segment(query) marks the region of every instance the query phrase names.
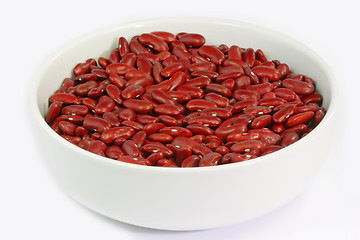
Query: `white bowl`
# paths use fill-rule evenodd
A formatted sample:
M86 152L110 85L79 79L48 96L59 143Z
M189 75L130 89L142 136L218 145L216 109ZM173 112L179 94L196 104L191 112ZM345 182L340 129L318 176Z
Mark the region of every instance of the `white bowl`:
M151 228L173 230L196 230L214 228L241 222L256 218L282 206L303 191L317 172L326 156L327 148L331 140L332 130L335 126L334 116L337 99L333 74L324 61L310 49L290 37L262 27L237 21L207 18L171 18L137 22L93 33L70 44L59 51L41 67L31 90L30 107L33 113L32 117L37 128L35 136L38 142L46 164L64 191L83 205L101 214L126 223ZM88 152L66 141L52 130L43 119L48 105L48 98L60 85L64 78L71 75L71 71L75 64L90 58L107 57L111 49L115 48L119 37L124 36L129 38L137 34L157 30L174 32L191 32L203 34L209 44L236 44L243 47L261 48L270 59L277 59L288 64L294 72L306 74L314 79L318 90L323 96L323 105L327 110L327 114L320 124L309 134L299 141L275 153L243 162L213 167L191 168L167 168L143 166L114 161Z

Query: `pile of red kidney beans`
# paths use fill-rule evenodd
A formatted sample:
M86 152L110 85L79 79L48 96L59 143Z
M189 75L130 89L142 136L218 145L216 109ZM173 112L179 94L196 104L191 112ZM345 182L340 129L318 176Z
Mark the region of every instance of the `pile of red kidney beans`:
M308 76L292 72L290 66L277 60L268 60L262 49L244 48L234 45L209 45L201 34L181 32L175 35L168 32L158 31L135 36L128 40L123 37L119 37L118 46L112 50L107 58L89 59L76 65L73 70L74 75L70 78L65 78L59 90L49 97L49 107L45 119L54 131L70 142L90 152L119 161L143 165L169 167L199 167L220 165L245 161L277 151L299 140L316 127L325 115L325 110L321 105L323 96L316 91L314 81Z

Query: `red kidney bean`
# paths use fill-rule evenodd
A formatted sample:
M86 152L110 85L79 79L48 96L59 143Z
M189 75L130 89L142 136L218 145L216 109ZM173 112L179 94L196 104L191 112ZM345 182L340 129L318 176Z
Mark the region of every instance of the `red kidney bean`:
M122 145L121 149L125 154L126 155L134 157L138 157L140 155L140 151L138 147L137 147L135 142L131 140L126 140Z
M247 86L245 89L249 91L257 92L258 94L262 95L268 92L271 92L273 89L273 85L270 83L259 83L261 84Z
M232 113L226 109L222 108L206 108L200 112L200 116L208 116L217 117L225 119L230 118L232 115Z
M284 107L273 114L272 119L275 123L282 123L286 121L295 111L297 105L291 104Z
M137 99L128 99L124 101L123 104L126 108L129 108L133 110L137 113L147 113L149 112L154 108L153 104L150 103L146 101Z
M88 116L90 117L86 117L83 122L83 126L87 129L91 131L95 131L100 133L111 128L111 124L106 120L101 118Z
M91 143L90 144L87 149L89 151L93 153L98 154L100 152L105 152L107 147L105 143L99 140L96 140Z
M260 99L260 95L259 93L248 90L240 89L238 89L234 91L233 96L235 99L240 101L245 100L258 100Z
M275 68L263 65L259 65L252 68L252 70L257 77L265 77L269 79L271 81L275 81L280 79L280 75L279 71Z
M77 127L77 125L67 121L59 121L59 122L58 126L61 131L65 134L73 136L75 132L75 130Z
M315 92L311 94L303 97L302 96L301 100L305 105L309 103L316 103L321 104L322 100L322 95L318 93Z
M115 73L119 75L125 75L126 72L130 70L133 70L136 69L132 66L119 62L120 63L113 63L108 65L106 69L106 73L109 75Z
M223 96L213 92L209 92L211 93L207 93L204 98L205 100L213 102L219 107L225 107L231 104L228 98L224 97Z
M165 124L157 122L153 122L146 124L143 129L143 130L147 135L152 134L157 132L161 129L165 128L166 126Z
M197 155L192 155L184 159L181 165L181 167L197 167L199 164L199 162L201 158Z
M194 111L203 110L207 108L215 108L217 107L216 103L202 99L194 99L192 100L191 100L186 104L186 108L191 111Z
M193 135L201 134L202 135L211 135L215 132L210 128L201 124L191 124L186 127L186 128L190 130L191 131Z
M183 103L188 101L192 98L190 94L184 92L176 91L170 91L166 92L166 94L167 95L177 102L179 103Z
M108 129L104 130L101 134L101 140L106 143L108 144L112 143L115 139L121 137L127 139L129 139L133 134L134 136L135 131L133 128L124 126L120 126L122 127L115 127Z
M214 166L218 164L218 162L221 158L222 157L221 154L215 152L211 152L213 153L210 153L201 158L199 162L199 167Z
M191 73L191 76L194 77L198 77L205 76L211 79L214 79L220 75L216 72L214 71L210 71L204 70L202 71L195 71Z
M143 44L149 47L154 49L154 50L159 52L168 51L169 49L169 48L166 42L160 38L155 35L147 33L146 33L139 35L139 41Z
M255 53L254 49L250 48L246 48L248 49L244 49L246 50L242 52L242 60L250 67L252 67L253 66L256 59L255 54Z
M262 128L266 127L271 123L272 117L271 115L265 114L266 115L262 115L255 118L252 122L250 126L250 127L254 129L257 128Z
M213 116L200 116L193 118L188 121L188 124L202 124L202 125L210 127L210 128L213 127L219 126L222 122L222 121L219 117Z
M115 106L115 103L113 99L108 96L104 95L102 96L101 96L96 106L95 107L95 112L98 114L102 114L106 112L109 112L113 110Z
M176 39L175 35L169 32L161 31L155 31L151 32L151 34L156 36L164 41L169 44L170 43L174 41L175 39L176 41Z
M122 121L121 124L121 126L125 126L133 128L135 131L139 131L143 130L144 126L140 123L131 121Z
M65 104L70 104L74 103L77 98L75 95L68 93L56 93L49 97L49 102L54 103L59 101L64 103Z
M230 150L231 152L240 153L246 153L251 154L255 153L255 155L258 155L264 146L263 142L259 140L244 140L246 141L238 142L231 146Z
M110 126L116 127L120 126L121 123L119 118L114 114L116 113L110 112L105 112L102 116L102 118L109 122L112 125Z
M210 61L217 65L221 65L224 60L225 60L225 56L224 53L214 46L210 45L203 45L198 49L198 53L203 57L210 59Z
M230 97L232 95L232 91L229 89L219 84L208 84L205 88L205 92L208 93L212 93L210 92L216 93L222 96L226 97Z
M299 140L299 135L295 132L289 132L285 134L284 134L281 142L281 146L284 147L288 146Z
M187 137L191 137L193 135L191 131L189 129L181 127L176 126L172 126L170 127L164 127L158 130L160 132L158 133L163 133L169 135L173 137L180 137L178 136Z
M120 61L120 63L130 66L132 68L126 69L126 68L124 69L120 68L120 70L122 70L119 74L119 75L123 75L130 71L136 70L135 65L137 61L137 55L133 53L127 53L129 54L125 54ZM124 73L122 74L120 74L120 73Z
M154 112L161 115L169 115L173 116L181 114L183 111L183 107L181 105L167 104L160 104L154 107Z
M272 107L281 105L287 103L287 101L281 98L275 97L270 98L269 96L269 98L261 99L259 101L259 105L261 106L265 106Z
M216 70L216 65L214 63L210 62L202 62L198 63L194 63L189 66L189 70L190 72L201 71L206 71L215 72Z
M142 148L144 151L150 153L159 152L163 153L166 157L170 157L173 156L174 153L170 149L160 145L156 144L145 144Z
M48 109L48 111L45 117L45 121L49 124L50 124L57 118L59 114L62 110L63 102L59 101L54 101L56 102L51 103Z
M208 154L212 153L213 151L209 148L203 145L199 145L201 144L197 145L192 148L192 152L195 154L200 156L203 157Z
M293 115L287 119L286 123L286 127L292 127L297 125L306 123L308 121L314 116L314 112L312 111L308 111L306 112L300 113Z
M325 109L323 108L321 108L315 112L314 117L314 124L317 125L319 124L324 117L325 115Z
M314 86L306 82L304 82L292 79L287 78L282 81L282 85L286 88L293 90L294 92L298 94L302 94L306 95L311 94L314 90Z
M151 141L156 142L167 143L171 142L173 139L173 137L171 135L163 133L153 133L146 137Z
M159 122L159 119L157 117L146 114L137 114L136 120L137 122L145 125L149 123L155 123Z
M171 98L164 92L160 90L155 89L155 90L151 92L151 95L153 99L162 104L169 104L176 105L176 101Z
M116 145L114 145L107 147L107 149L105 151L105 155L110 158L114 159L118 159L120 157L125 155L125 154L121 149L120 147Z
M211 84L211 80L207 77L197 77L195 78L194 78L184 83L184 85L187 85L195 87L200 87L198 88L204 87L210 84Z
M180 41L187 47L192 47L196 48L200 47L205 44L205 39L202 35L194 33L187 33L183 35L182 34L179 38L179 42Z

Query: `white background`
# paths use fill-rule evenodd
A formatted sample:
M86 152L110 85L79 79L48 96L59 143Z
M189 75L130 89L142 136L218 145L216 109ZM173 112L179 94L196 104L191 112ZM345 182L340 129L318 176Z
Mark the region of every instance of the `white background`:
M0 80L0 136L1 140L0 183L0 239L125 239L158 239L244 239L248 240L281 239L291 240L314 239L360 239L360 201L359 114L359 76L360 60L359 16L356 1L284 1L277 0L237 1L187 1L145 1L141 0L115 1L45 1L33 0L31 1L8 1L0 7L0 59L1 63ZM69 198L54 184L40 160L32 139L27 113L27 90L34 74L44 61L57 49L81 36L103 28L137 20L167 16L211 16L234 19L256 23L285 33L303 42L323 57L333 69L342 95L339 113L339 120L333 146L329 146L329 157L309 189L297 198L281 208L267 215L245 223L213 230L189 232L174 232L146 229L121 223L99 215L81 206Z

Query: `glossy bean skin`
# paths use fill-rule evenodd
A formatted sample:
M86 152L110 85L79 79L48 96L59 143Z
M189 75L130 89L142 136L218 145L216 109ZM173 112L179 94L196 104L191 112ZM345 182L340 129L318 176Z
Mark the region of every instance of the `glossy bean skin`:
M199 167L216 166L221 158L221 154L215 152L211 152L213 153L210 153L201 158L199 162Z
M299 94L303 94L307 95L312 93L314 90L314 86L306 82L302 82L297 80L291 79L285 79L282 81L282 85L287 88L292 90L296 93Z
M158 52L168 51L169 49L169 48L165 41L155 35L147 33L146 33L139 35L139 41L143 44L149 46Z
M154 107L153 104L150 103L146 101L137 99L128 99L123 102L123 104L124 106L133 110L137 113L147 113L151 111Z
M202 45L204 46L200 47L198 51L200 55L206 58L209 58L211 61L212 62L217 65L221 65L224 60L225 60L225 55L217 48L213 46L209 45Z
M189 33L185 34L180 37L179 36L179 41L181 41L187 47L200 47L205 44L205 39L202 35L194 33Z
M116 127L108 129L107 129L102 132L101 136L101 140L106 143L109 144L113 142L116 138L122 137L126 139L129 139L135 132L135 130L133 128L129 127Z

